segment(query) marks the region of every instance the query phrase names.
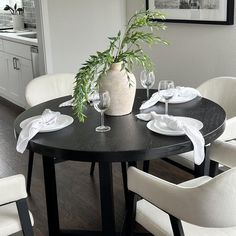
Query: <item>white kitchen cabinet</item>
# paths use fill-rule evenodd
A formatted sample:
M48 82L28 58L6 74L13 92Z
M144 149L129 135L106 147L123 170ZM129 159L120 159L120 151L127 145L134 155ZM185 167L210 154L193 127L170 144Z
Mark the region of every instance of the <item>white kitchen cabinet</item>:
M0 94L6 96L7 96L8 88L8 77L7 60L5 54L5 53L0 51Z
M30 50L31 46L6 40L2 40L3 47L0 50L0 96L1 96L22 107L27 108L27 104L25 98L25 90L26 86L33 78L33 72L31 56Z
M6 54L8 73L8 99L9 99L16 104L22 107L26 107L25 94L25 88L28 82L33 79L32 65L31 61L23 58L17 57L13 55L9 54Z

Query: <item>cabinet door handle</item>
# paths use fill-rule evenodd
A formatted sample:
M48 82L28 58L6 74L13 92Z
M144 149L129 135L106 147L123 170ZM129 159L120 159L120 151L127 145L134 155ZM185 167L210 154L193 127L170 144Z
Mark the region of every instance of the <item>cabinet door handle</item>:
M17 58L15 58L15 63L16 67L15 68L16 70L20 70L20 67L18 67L18 63L19 59Z
M16 69L16 59L17 58L13 57L13 68Z

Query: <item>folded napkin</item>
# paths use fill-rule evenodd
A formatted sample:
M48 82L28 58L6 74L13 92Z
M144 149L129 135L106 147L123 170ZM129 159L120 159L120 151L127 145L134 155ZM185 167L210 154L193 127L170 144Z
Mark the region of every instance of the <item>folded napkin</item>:
M64 107L73 106L73 98L60 104L59 107Z
M188 97L194 94L195 96L195 94L200 97L201 97L201 96L200 92L197 89L189 87L183 87L177 86L176 88L176 92L172 99L174 99L176 97Z
M195 164L199 165L203 162L205 155L204 151L205 141L201 133L198 129L193 126L184 124L181 120L177 119L173 116L163 115L159 115L154 112L150 112L152 113L145 113L137 114L136 117L142 120L147 121L154 119L158 121L163 122L171 129L174 130L183 131L189 138L193 144L194 150L194 160Z
M160 92L157 92L153 94L150 99L146 101L141 105L140 110L149 108L149 107L153 106L158 102L160 101L162 97L159 93Z
M184 98L187 97L191 97L189 96L194 95L201 96L200 92L197 90L193 88L189 87L179 87L179 86L175 88L174 96L171 99L171 101L179 100L180 97ZM140 106L140 110L146 109L154 105L162 99L162 91L161 91L153 94L152 97Z
M48 125L51 125L56 122L58 117L60 116L60 112L54 112L49 109L46 109L39 118L37 118L28 123L21 131L17 142L16 150L21 153L23 153L25 150L28 144L29 140L30 140L44 127Z

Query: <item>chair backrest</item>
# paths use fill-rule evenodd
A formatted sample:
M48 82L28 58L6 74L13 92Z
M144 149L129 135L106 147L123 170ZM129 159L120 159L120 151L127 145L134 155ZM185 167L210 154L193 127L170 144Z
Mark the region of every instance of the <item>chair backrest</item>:
M200 85L197 89L199 90L202 96L207 98L217 103L223 107L226 112L227 118L228 119L233 117L236 116L236 103L235 105L236 97L236 77L217 77L209 80Z
M36 105L56 98L73 94L73 84L75 80L75 75L73 74L53 74L49 75L46 75L38 77L29 82L26 88L25 94L26 100L29 106L31 107Z
M193 209L192 214L194 220L187 220L191 223L199 225L205 227L236 227L236 168L233 168L219 175L202 185L193 189L192 195L196 195L192 200Z
M202 181L201 184L181 185L176 185L146 173L135 168L129 168L128 173L128 188L161 209L181 220L203 227L213 227L217 228L234 227L236 226L236 168L233 168L219 175L212 179L206 181Z
M11 235L21 230L25 236L34 236L32 225L33 227L34 222L32 214L28 210L27 202L26 200L27 196L25 184L25 178L22 174L12 176L3 178L0 179L0 188L1 192L0 197L0 235Z

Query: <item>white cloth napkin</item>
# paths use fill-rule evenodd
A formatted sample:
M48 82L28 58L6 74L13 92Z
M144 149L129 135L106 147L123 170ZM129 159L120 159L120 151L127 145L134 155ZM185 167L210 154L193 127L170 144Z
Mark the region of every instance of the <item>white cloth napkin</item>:
M154 119L163 122L170 128L173 130L182 130L189 138L193 144L194 150L194 160L195 164L199 165L204 161L205 155L204 151L205 141L200 131L193 126L187 125L182 122L178 120L173 116L163 115L159 115L154 112L150 112L152 113L145 113L137 114L136 116L137 118L142 120L147 121Z
M152 106L153 106L158 102L159 102L162 97L161 96L159 93L160 92L157 92L153 94L150 99L146 101L141 105L140 110L146 109Z
M60 112L54 112L49 109L45 109L45 110L40 117L35 119L30 122L24 127L23 128L20 133L19 136L17 143L16 150L21 153L23 153L25 150L28 144L29 140L30 140L44 127L48 125L50 125L56 122L57 118L60 116Z
M201 94L197 89L189 87L183 87L177 86L176 88L176 92L173 98L171 99L174 99L176 97L188 97L194 94L195 96L195 94L200 97L201 97Z
M172 96L171 101L174 101L175 99L179 99L179 97L183 97L181 98L187 97L191 97L189 96L194 95L201 96L200 92L197 90L193 88L189 87L179 87L179 86L175 88L175 92L173 98ZM152 97L140 106L140 110L146 109L154 105L162 99L161 91L153 94Z
M59 107L66 107L73 106L73 98L60 104Z

